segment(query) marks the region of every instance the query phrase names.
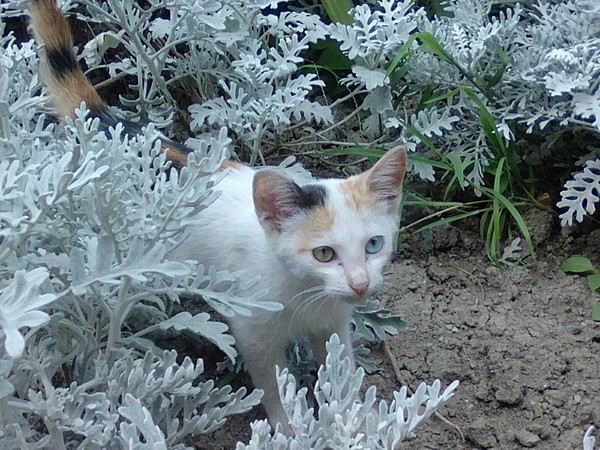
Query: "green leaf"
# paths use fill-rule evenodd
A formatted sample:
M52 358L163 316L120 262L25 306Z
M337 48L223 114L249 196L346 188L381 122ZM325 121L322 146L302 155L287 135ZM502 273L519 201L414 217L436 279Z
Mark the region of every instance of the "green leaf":
M410 54L413 41L414 41L415 37L414 35L411 35L407 41L402 47L391 61L388 66L387 71L388 76L390 76L397 70L398 66L402 66L405 62Z
M326 152L329 155L342 156L349 155L366 157L373 160L377 160L382 157L385 153L385 151L381 149L356 146L352 147L331 150Z
M447 155L447 157L451 164L454 171L454 175L455 175L459 183L460 188L464 190L465 183L464 174L464 164L459 154L455 153L451 153Z
M457 65L456 64L452 56L447 52L446 52L437 40L431 33L425 32L421 32L416 35L422 44L422 48L426 51L433 54L439 58L453 65Z
M345 71L350 70L353 63L340 49L340 44L336 41L329 39L319 42L312 47L316 50L322 50L318 58L317 63L318 68L324 69Z
M593 274L597 272L592 264L589 259L581 256L574 256L567 259L563 262L561 266L562 270L566 273L589 274Z
M427 102L432 96L434 91L433 92L433 87L429 83L422 91L420 100L415 109L415 111L420 111L424 110Z
M508 56L504 50L500 48L499 50L499 54L501 65L496 72L488 81L485 87L486 92L488 92L495 86L500 82L505 72L509 62Z
M512 202L500 192L482 186L479 189L489 197L500 202L505 209L509 212L518 226L528 246L533 257L535 258L535 252L534 247L529 230L525 221Z
M453 216L440 219L429 223L419 228L414 231L411 231L411 235L417 234L439 226L447 225L453 222L460 221L465 219L476 215L481 214L481 210L476 210L458 214ZM414 225L412 223L405 226L400 229L400 233L404 233Z
M409 154L408 161L418 163L427 164L440 169L446 170L446 171L451 169L450 165L443 162L433 160L429 158L417 156L413 154Z
M347 25L353 24L353 19L349 12L354 6L353 0L321 0L327 14L332 21L333 22L341 23Z
M597 303L594 307L592 311L592 320L597 321L595 322L600 322L600 303Z
M440 101L445 100L458 94L459 94L462 89L460 88L456 88L445 93L428 99L427 101L423 102L426 105L435 104L439 102Z
M600 289L600 275L599 273L595 273L587 276L588 285L592 291L596 291L596 290Z
M479 117L481 126L491 146L495 149L498 156L506 156L506 149L504 143L495 123L493 116L485 105L473 90L464 86L463 90L471 99L475 103L479 110Z
M386 334L393 335L397 334L398 329L404 327L407 323L398 315L393 315L391 311L380 307L379 301L375 300L367 300L365 304L355 308L353 316L353 320L355 327L355 332L369 341L380 340L385 340Z

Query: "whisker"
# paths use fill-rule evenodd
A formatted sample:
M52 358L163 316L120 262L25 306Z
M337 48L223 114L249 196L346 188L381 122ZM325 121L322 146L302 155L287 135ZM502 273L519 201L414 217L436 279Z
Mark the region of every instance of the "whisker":
M297 314L309 307L312 302L317 300L324 292L325 285L316 285L308 288L296 294L285 302L287 310L292 312L290 319L283 321L278 321L276 325L275 333L279 334L281 332L287 330L281 330L292 322L293 324ZM298 302L293 301L302 296L307 296Z
M313 294L304 299L295 306L294 310L290 319L290 321L292 324L297 313L306 311L306 309L317 301L327 296L327 294L324 290Z
M313 292L322 291L325 287L325 285L318 285L316 286L310 287L294 295L290 300L291 301L302 295L304 295Z

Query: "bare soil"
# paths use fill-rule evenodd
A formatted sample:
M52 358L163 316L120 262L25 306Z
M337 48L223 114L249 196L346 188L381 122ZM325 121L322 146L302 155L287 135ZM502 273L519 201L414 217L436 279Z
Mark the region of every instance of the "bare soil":
M600 324L591 320L591 309L600 299L600 295L589 290L585 278L564 274L559 266L568 256L581 255L590 258L596 267L600 267L600 229L579 238L550 235L551 218L540 215L532 228L538 242L537 259L529 258L520 266L496 268L487 258L479 237L456 228L439 229L428 236L421 236L401 246L395 259L388 268L387 283L378 296L389 308L402 315L408 322L407 327L388 340L392 351L400 366L403 382L414 388L422 381L431 382L438 377L445 387L456 379L461 383L455 396L441 413L463 430L464 440L455 429L437 419L431 419L400 447L408 449L511 449L534 448L554 450L581 449L584 432L591 425L600 426ZM259 407L249 414L232 420L212 436L196 443L197 448L233 449L237 440L247 442L250 435L249 422L265 415ZM379 373L367 377L367 383L376 385L381 398L389 398L400 385L381 346L372 347L374 356L381 361Z

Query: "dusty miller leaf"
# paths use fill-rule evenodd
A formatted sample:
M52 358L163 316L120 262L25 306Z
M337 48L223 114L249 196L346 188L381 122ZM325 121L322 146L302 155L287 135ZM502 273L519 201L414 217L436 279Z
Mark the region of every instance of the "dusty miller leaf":
M186 330L186 329L205 337L216 345L234 362L237 355L238 354L233 346L235 339L230 335L226 334L229 327L225 324L220 322L210 321L210 315L206 313L200 313L193 316L187 312L181 312L175 316L161 323L159 327L163 330L173 327L176 331Z
M353 322L355 326L354 333L370 341L381 340L385 340L387 334L393 335L397 334L398 330L407 324L399 315L393 315L389 309L380 308L378 300L367 300L365 304L355 308L353 318Z

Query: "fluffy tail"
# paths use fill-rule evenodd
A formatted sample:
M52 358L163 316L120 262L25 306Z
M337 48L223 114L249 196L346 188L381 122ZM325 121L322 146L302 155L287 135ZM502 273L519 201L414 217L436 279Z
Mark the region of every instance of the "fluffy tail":
M121 121L127 131L134 132L140 132L140 125L123 119L114 118L78 64L73 48L73 44L69 24L58 7L55 0L30 0L31 22L36 40L40 47L40 56L44 80L50 89L57 113L63 116L72 116L83 100L93 115L100 118L106 126L112 126ZM187 164L187 156L191 150L183 145L162 138L161 151L166 152L168 159L172 161L174 166L179 168Z
M40 47L40 54L42 62L44 79L50 90L57 112L62 116L73 116L75 109L79 107L84 100L92 113L100 113L106 107L94 88L81 69L77 62L73 49L73 44L68 23L57 6L55 0L30 0L31 22L36 40Z

